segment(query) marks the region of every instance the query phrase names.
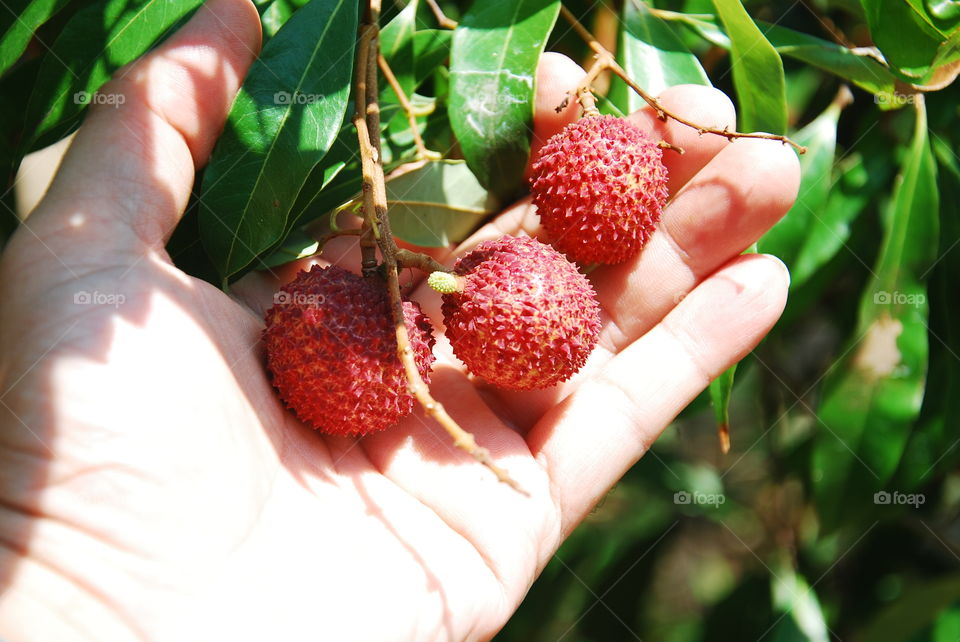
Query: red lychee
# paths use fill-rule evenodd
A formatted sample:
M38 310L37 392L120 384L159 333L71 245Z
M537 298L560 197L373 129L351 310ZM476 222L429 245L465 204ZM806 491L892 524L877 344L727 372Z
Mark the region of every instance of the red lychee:
M555 249L531 238L506 237L484 242L456 262L453 273L434 272L428 282L435 289L444 292L442 310L448 336L455 354L471 372L500 387L518 390L545 388L567 380L583 366L598 339L600 326L599 308L592 285L577 268Z
M396 341L385 284L376 277L365 278L335 266L323 268L315 265L309 272L304 271L277 293L273 306L267 311L264 338L272 381L287 406L306 424L328 434L364 434L389 427L411 412L414 400L408 391L404 372L396 352ZM432 351L434 339L430 322L416 303L404 301L403 306L404 317L420 375L427 381L434 358Z
M611 116L589 116L572 123L543 146L533 166L531 185L533 200L552 245L574 260L583 263L619 263L636 254L645 245L659 220L667 195L667 171L662 161L662 149L637 127L625 120Z

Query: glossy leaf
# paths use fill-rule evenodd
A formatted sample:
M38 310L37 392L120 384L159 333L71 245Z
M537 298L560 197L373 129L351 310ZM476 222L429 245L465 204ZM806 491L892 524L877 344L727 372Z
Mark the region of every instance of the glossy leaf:
M873 40L889 63L905 80L914 81L921 80L929 74L931 64L938 53L938 49L946 37L932 22L921 5L905 1L875 0L861 0Z
M262 11L261 18L262 32L264 43L273 37L293 14L298 9L307 3L310 0L273 0L266 4L266 8Z
M871 197L871 193L867 188L869 182L868 171L864 165L861 156L853 155L841 162L840 174L829 185L829 194L821 210L814 210L815 217L806 233L800 240L801 244L791 265L791 287L797 287L807 282L816 272L839 252L850 236L850 226L864 209Z
M402 49L410 45L417 30L417 12L419 4L419 0L411 0L393 19L382 28L380 35L380 45L381 51L386 58L396 57Z
M316 166L303 186L289 215L282 237L268 253L276 252L296 225L309 222L349 200L360 187L359 169L347 176L340 176L341 171L351 162L359 158L357 150L357 134L348 114L335 141L321 163ZM384 27L382 43L384 56L404 89L412 92L425 81L449 54L451 35L450 30L437 30L405 31L405 36L398 35L403 24L413 20L412 14L405 13L414 2ZM407 126L405 117L401 111L395 95L385 81L381 79L380 92L382 133L390 134L396 122ZM409 48L400 42L402 38L412 43L413 55L409 55ZM385 162L389 150L384 147Z
M96 92L118 68L134 60L167 35L193 10L200 5L202 0L105 0L78 12L69 21L44 58L34 90L28 102L28 131L32 131L30 150L46 146L64 137L76 128L87 105L94 100L123 100L118 96L95 97Z
M357 4L348 0L314 0L295 13L265 47L258 60L253 63L235 100L204 177L201 199L200 228L203 242L224 281L246 267L282 238L289 214L305 180L327 152L339 132L348 101L357 24Z
M697 84L710 86L710 82L698 59L688 50L670 24L652 14L644 2L637 0L628 0L624 3L620 34L620 45L617 51L618 60L629 76L654 97L670 86L682 84ZM645 102L622 82L616 81L611 90L613 94L612 99L626 111L630 113L644 106Z
M452 34L450 30L431 29L419 31L412 35L408 45L389 52L385 50L384 55L399 83L409 99L424 80L449 56ZM381 101L398 102L393 91L381 75Z
M814 228L822 227L820 217L824 213L832 185L832 174L836 142L837 126L841 110L849 98L849 90L842 94L816 119L793 136L794 140L807 148L806 154L800 156L801 172L801 182L796 200L789 212L762 237L758 244L759 251L775 255L782 259L792 272L806 239ZM792 288L800 285L803 281L793 277L791 281Z
M307 222L346 202L360 189L361 179L358 160L354 164L356 170L339 182L338 189L330 189L332 184L339 178L347 165L356 160L358 143L356 130L347 114L339 133L321 162L315 166L301 188L287 217L282 236L275 245L282 243L298 224ZM270 248L271 253L276 248ZM315 216L310 216L311 211Z
M486 217L499 209L499 203L493 195L482 187L463 161L438 161L415 164L388 178L386 185L387 198L392 230L400 239L423 247L444 247L464 239L482 223Z
M261 268L265 269L277 267L295 260L315 255L320 250L319 244L315 239L311 238L302 230L295 230L262 259Z
M861 299L856 334L846 354L830 373L824 384L824 397L818 412L819 426L812 457L814 489L822 520L828 529L836 525L842 516L866 512L873 503L873 492L883 488L898 466L912 426L920 411L928 365L926 277L937 253L939 207L935 164L928 142L925 112L920 102L913 141L905 159L889 210L884 218L884 240L873 275Z
M879 97L881 104L896 104L894 92L897 79L887 67L872 57L828 41L780 26L758 21L753 21L779 53L823 69L838 76ZM730 40L723 28L717 24L715 17L711 15L692 15L669 12L656 13L665 19L685 25L714 45L727 49L731 47Z
M911 436L897 478L897 487L912 490L926 485L939 473L953 469L960 457L960 436L955 428L960 425L960 371L956 355L960 355L960 328L957 323L960 313L960 303L956 295L955 275L960 274L960 252L955 251L960 245L960 164L953 150L945 140L938 138L933 140L938 164L938 185L941 207L940 218L941 222L939 260L934 267L929 289L931 342L930 367L921 418Z
M455 31L451 53L449 113L451 125L468 165L483 186L502 197L512 196L521 186L529 152L534 106L535 74L538 61L559 14L560 2L556 0L476 0Z
M65 6L70 0L33 0L19 12L16 2L2 10L16 13L0 36L0 75L4 74L22 55L36 30Z
M776 134L786 134L787 110L784 74L782 60L777 52L754 23L739 0L713 0L719 17L731 39L731 64L738 105L739 128L743 131L763 131Z

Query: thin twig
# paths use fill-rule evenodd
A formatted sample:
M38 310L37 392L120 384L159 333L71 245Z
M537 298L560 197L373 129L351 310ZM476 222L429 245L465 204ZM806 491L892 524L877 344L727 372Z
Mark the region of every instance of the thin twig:
M408 98L400 85L388 63L382 54L378 53L377 58L379 66L391 88L397 97L402 109L405 113L413 136L418 160L436 160L441 158L440 154L427 148L422 138L413 108Z
M659 119L664 120L670 118L682 124L694 129L700 134L710 134L722 136L732 141L738 138L750 138L774 140L791 145L801 154L806 153L806 148L796 143L786 136L762 133L741 133L724 128L723 130L694 123L668 110L654 97L641 88L616 61L613 55L596 40L592 35L565 6L561 5L561 13L577 33L597 55L597 62L594 66L601 65L603 69L608 69L618 76L652 108L654 109Z
M425 0L434 14L440 26L444 28L453 30L458 26L457 22L447 17L439 5L435 0Z
M435 271L448 272L452 270L426 254L411 251L406 249L398 248L395 254L398 267L403 268L415 268L428 274Z
M353 120L357 129L362 162L364 215L373 231L379 230L377 240L385 268L392 315L396 333L398 354L406 375L408 388L429 415L435 419L453 439L454 445L465 451L492 471L498 479L521 493L526 493L505 471L494 463L487 449L478 446L472 434L462 429L433 397L418 371L403 315L397 256L401 253L390 232L382 159L380 151L380 118L377 89L377 62L378 52L380 0L370 0L366 20L362 26L357 58L356 91L356 109Z

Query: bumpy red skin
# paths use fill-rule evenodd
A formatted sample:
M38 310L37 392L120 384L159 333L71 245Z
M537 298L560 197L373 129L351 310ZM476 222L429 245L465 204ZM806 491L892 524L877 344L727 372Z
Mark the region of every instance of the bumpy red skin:
M637 254L646 243L659 220L667 195L667 171L662 161L662 150L641 130L627 121L611 116L592 116L578 120L553 137L543 146L533 167L531 186L533 200L552 245L574 260L584 264L601 263L610 264L619 263Z
M272 381L287 406L307 425L328 434L360 435L390 427L412 411L414 400L407 390L405 375L396 352L396 341L385 284L374 278L364 278L335 266L323 268L315 266L308 272L302 272L276 295L274 305L267 311L264 338ZM427 383L434 358L432 349L435 342L430 322L415 302L403 302L404 316L419 372Z
M581 368L597 342L600 328L599 308L592 285L577 268L553 248L530 238L505 237L482 243L455 263L454 273L463 277L463 292L444 295L442 309L447 335L456 355L471 372L502 388L521 390L546 388L567 380Z

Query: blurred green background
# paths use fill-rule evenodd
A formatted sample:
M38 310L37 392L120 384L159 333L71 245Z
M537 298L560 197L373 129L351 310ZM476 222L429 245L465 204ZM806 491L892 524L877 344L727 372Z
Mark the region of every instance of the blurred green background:
M960 301L960 159L960 89L954 81L960 68L960 0L786 0L741 3L735 0L565 2L640 84L652 93L679 82L711 83L735 98L742 130L788 134L808 148L798 202L757 248L781 256L792 272L791 296L784 317L764 343L739 366L731 393L726 378L694 402L560 549L498 641L723 640L819 641L960 640ZM17 224L11 187L22 155L61 138L77 126L85 105L68 99L78 90L93 91L116 69L162 39L195 10L199 0L170 0L166 8L144 0L8 0L0 14L0 157L5 179L0 240ZM458 99L448 71L459 55L448 35L431 39L429 67L392 57L392 65L417 88L418 124L431 147L449 150L453 134L447 104ZM357 190L359 172L348 160L326 165L304 211L304 222L316 221ZM181 267L217 283L219 278L198 241L196 212L191 208L168 248ZM412 139L389 91L384 98L387 165L410 159ZM592 53L560 18L545 44L589 67ZM273 37L305 0L257 0L267 37ZM300 228L280 225L287 235L263 251L266 264L281 263L312 242ZM449 17L460 20L479 10L512 14L512 1L441 2ZM626 113L642 103L614 78L599 106L609 113ZM416 34L438 35L431 12L414 6ZM732 449L721 455L716 424L728 415ZM474 174L488 148L477 145L462 150ZM473 182L469 196L494 211L492 197ZM386 2L384 22L397 20L406 2ZM556 11L556 2L523 0L530 8ZM516 188L480 179L491 194ZM71 70L49 62L51 46ZM344 142L355 135L345 122ZM131 37L109 40L115 30ZM506 25L532 31L538 25Z
M781 54L785 80L787 133L809 147L798 204L758 247L783 257L794 277L786 315L763 344L739 366L729 410L732 447L726 456L719 452L714 417L705 394L683 414L562 547L498 640L755 640L960 641L960 407L960 229L958 153L960 146L960 99L955 62L930 65L939 52L945 61L957 57L959 2L869 1L745 2L759 29ZM689 23L716 24L717 7L709 0L619 4L567 3L595 33L625 49L640 40L641 60L668 59L666 67L683 65L664 26L696 56L713 85L738 98L731 54L715 34L709 41ZM893 77L885 80L855 64L845 76L824 68L842 66L837 57L803 35L862 51ZM564 36L554 46L582 62L590 59L576 39ZM943 29L927 41L927 18ZM622 102L625 93L614 80L611 97Z

